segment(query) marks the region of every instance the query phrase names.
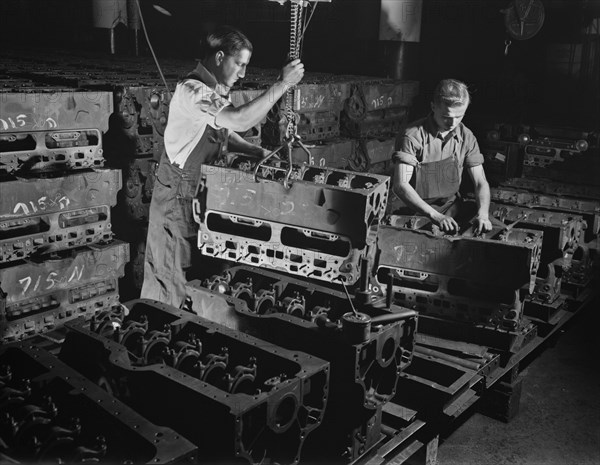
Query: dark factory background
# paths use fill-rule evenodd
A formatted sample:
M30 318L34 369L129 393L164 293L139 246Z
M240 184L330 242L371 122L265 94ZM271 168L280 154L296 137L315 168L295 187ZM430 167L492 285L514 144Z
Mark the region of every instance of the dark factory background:
M525 123L540 117L591 127L599 126L598 45L597 20L600 8L600 2L587 0L545 0L545 23L538 34L525 41L514 40L504 55L506 34L501 10L508 6L505 0L476 1L448 0L425 1L422 8L420 42L406 42L402 51L397 42L379 40L380 1L345 0L321 4L311 21L303 49L303 57L307 70L395 77L419 80L423 90L430 91L439 79L449 76L468 81L474 96L473 113L492 113ZM164 0L160 2L142 2L152 43L159 57L197 58L197 45L203 34L217 23L233 24L246 32L255 46L251 64L260 67L280 67L287 54L288 17L286 9L277 3L263 0ZM6 0L1 4L2 22L0 37L3 49L14 47L37 47L108 51L110 44L107 29L93 29L91 1L75 0ZM132 34L123 24L117 28L117 53L134 53ZM152 8L153 3L162 6L171 16ZM141 54L149 53L140 35ZM413 13L409 6L404 13L408 17Z
M1 0L0 15L0 463L135 463L407 465L579 465L600 463L600 375L597 345L600 212L600 0L280 0ZM221 23L236 26L255 46L247 77L231 90L236 106L258 96L289 58L291 5L301 5L311 17L300 50L307 74L299 87L309 104L297 108L295 127L313 155L294 146L291 188L282 177L286 164L272 160L253 175L255 163L240 156L217 170L203 170L203 190L193 202L201 238L182 308L140 299L149 211L168 113L168 104L178 78L195 67L201 38ZM466 81L473 100L463 121L477 136L492 194L493 231L480 237L467 227L450 239L424 219L394 214L391 155L397 134L407 122L428 114L435 84L446 77ZM286 146L287 103L284 98L262 122L242 136L267 148ZM256 190L277 208L300 198L308 210L290 215L289 223L264 213L239 192ZM505 20L510 11L526 16L544 7L538 32L523 40L510 36ZM117 3L129 17L106 26ZM266 229L281 241L274 249L260 242ZM320 213L328 207L341 215L340 225ZM167 79L160 79L151 46ZM396 21L407 28L383 30ZM468 177L461 189L468 198Z

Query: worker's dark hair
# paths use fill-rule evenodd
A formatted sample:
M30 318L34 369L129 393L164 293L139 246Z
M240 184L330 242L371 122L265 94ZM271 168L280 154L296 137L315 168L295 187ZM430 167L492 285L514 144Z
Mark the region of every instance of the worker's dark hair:
M470 103L470 95L466 84L460 81L452 79L444 79L438 83L434 91L432 100L435 105L443 104L449 107L461 106Z
M239 30L230 26L220 26L207 35L206 39L202 41L200 50L202 59L206 58L213 55L219 51L223 51L227 55L235 55L242 50L246 49L252 52L253 48L252 44L248 38Z

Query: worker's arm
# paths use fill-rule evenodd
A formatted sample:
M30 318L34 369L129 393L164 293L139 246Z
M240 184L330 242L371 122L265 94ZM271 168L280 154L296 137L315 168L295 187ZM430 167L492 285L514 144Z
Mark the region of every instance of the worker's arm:
M454 219L437 211L423 200L416 191L409 183L414 171L414 166L400 162L396 162L395 167L393 189L397 196L411 209L429 218L445 232L458 231L458 225Z
M263 158L271 152L257 145L252 144L245 140L237 133L232 131L229 136L228 143L228 151L233 152L239 152L254 156L258 158Z
M255 99L245 104L238 107L228 106L222 109L217 115L215 121L218 126L230 129L234 131L245 131L256 125L263 120L269 111L281 97L285 94L286 90L300 82L304 74L304 65L297 59L291 62L282 69L282 78L275 83L265 92Z
M478 209L477 215L474 220L475 224L475 229L478 234L482 232L491 231L492 227L491 221L489 219L490 191L489 185L485 176L483 165L472 166L467 168L469 174L474 184L474 191Z

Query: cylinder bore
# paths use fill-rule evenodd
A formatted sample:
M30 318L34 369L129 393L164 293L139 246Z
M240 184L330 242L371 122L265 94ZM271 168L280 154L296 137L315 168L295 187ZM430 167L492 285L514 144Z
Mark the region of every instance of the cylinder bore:
M277 432L283 432L289 428L297 417L298 403L297 397L290 393L280 399L280 400L273 410L273 422L272 427Z
M383 343L380 347L381 347L380 356L380 364L385 367L389 365L394 359L398 344L394 337L388 337Z

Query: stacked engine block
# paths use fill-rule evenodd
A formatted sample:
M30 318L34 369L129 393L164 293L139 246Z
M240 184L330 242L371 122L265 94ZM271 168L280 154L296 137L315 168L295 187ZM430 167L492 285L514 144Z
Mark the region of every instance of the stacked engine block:
M599 135L589 131L584 131L571 128L563 128L544 125L529 125L521 128L521 140L524 146L523 169L523 175L527 177L549 177L558 180L564 179L559 173L557 177L555 173L564 170L571 171L573 165L579 162L585 157L594 156L587 150L591 147L598 149ZM577 176L574 172L570 176Z
M108 241L112 239L111 207L117 204L117 193L121 188L121 176L118 170L101 169L93 171L78 171L48 175L41 177L6 177L0 183L0 230L2 234L0 242L0 264L28 257L33 254L49 253L103 241Z
M61 327L65 322L78 316L90 317L93 313L119 303L118 280L123 277L125 265L129 259L129 244L114 242L112 208L116 206L122 183L120 169L104 168L104 152L110 117L113 113L113 93L101 90L86 90L70 84L67 78L46 77L44 83L39 83L41 74L33 72L30 85L2 87L0 94L0 340L5 341L20 340ZM22 74L22 67L16 67L15 74Z
M71 251L54 254L49 257L20 261L8 268L0 268L0 283L3 291L0 297L0 336L6 341L22 339L33 334L42 333L61 325L65 322L81 316L89 318L99 311L110 308L119 302L118 280L123 277L125 265L129 258L129 245L120 241L115 241L109 244L88 246Z
M565 298L563 291L576 294L590 283L595 273L598 235L600 231L600 185L597 178L600 144L599 133L592 131L536 124L522 127L513 126L507 123L499 125L487 134L494 136L483 139L482 149L489 145L490 138L497 144L504 144L513 147L510 158L497 158L504 166L504 171L486 170L493 186L491 214L505 223L517 221L524 227L545 231L540 272L534 294L529 297L525 310L526 314L544 321L551 321L563 305Z
M103 134L108 130L108 118L113 110L111 93L105 92L81 92L67 88L55 87L51 89L32 89L21 92L12 91L0 93L0 175L22 171L46 171L50 169L75 169L101 167L104 163L103 152Z
M327 77L323 76L317 79L308 77L294 89L294 109L298 126L298 133L302 139L308 142L335 138L340 135L340 117L344 102L348 98L349 84L346 80L336 82L334 76ZM264 139L267 144L274 146L283 144L287 125L286 113L288 109L284 101L272 113L264 126Z

